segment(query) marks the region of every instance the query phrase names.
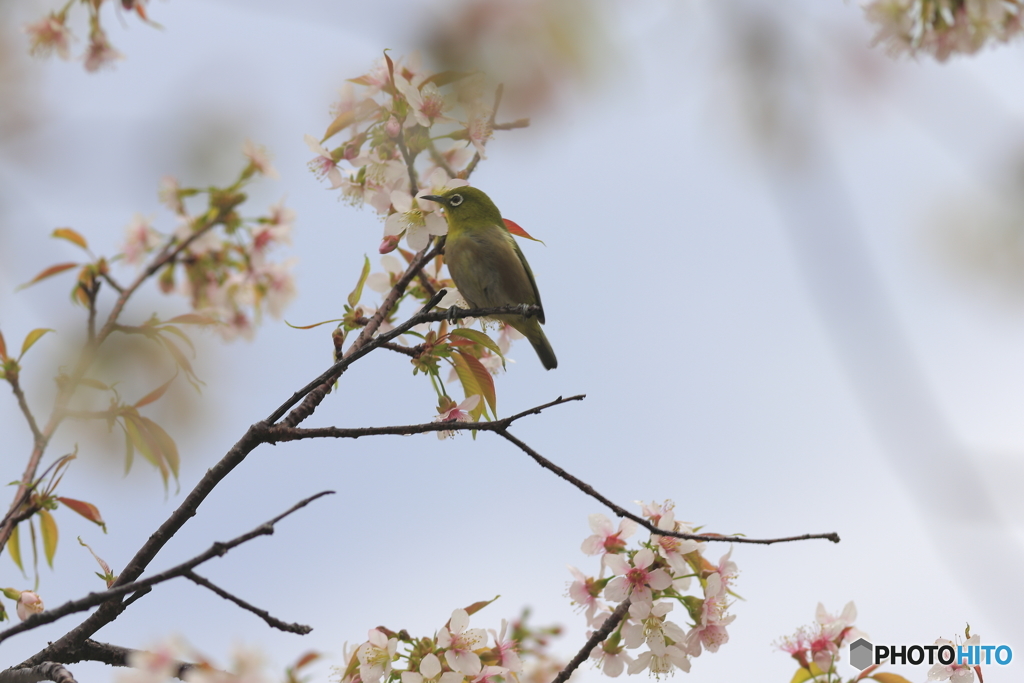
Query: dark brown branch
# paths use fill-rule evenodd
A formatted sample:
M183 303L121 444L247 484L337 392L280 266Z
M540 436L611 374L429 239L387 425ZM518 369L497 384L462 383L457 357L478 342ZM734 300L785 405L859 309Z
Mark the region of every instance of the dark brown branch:
M304 635L312 631L311 626L295 623L288 623L275 618L266 611L256 607L224 590L217 585L189 570L182 575L197 584L210 590L221 597L262 618L269 626L284 631Z
M563 670L553 679L552 683L565 683L577 668L590 657L590 653L607 638L618 626L625 616L632 601L627 597L613 612L602 625L588 640L581 649Z
M54 662L46 662L35 666L23 668L13 668L0 672L0 683L36 683L40 681L52 681L56 683L77 683L74 677L62 664Z
M66 664L87 661L97 662L118 667L129 667L131 658L138 653L150 654L142 650L137 650L100 642L90 639L86 639L81 643L60 653L60 661ZM182 661L176 661L174 675L183 680L186 673L198 665Z
M274 524L319 498L335 492L324 491L301 501L283 513L247 533L226 542L217 542L204 552L181 564L142 580L131 582L121 581L125 576L137 573L133 566L136 562L134 558L112 587L105 591L91 593L83 598L70 601L56 608L33 615L19 624L0 632L0 642L20 633L57 620L70 614L87 610L97 605L115 605L112 609L106 611L102 608L80 625L24 664L34 666L36 658L53 659L47 655L49 650L60 647L61 642L76 642L89 637L91 633L82 635L82 627L88 624L93 633L122 612L124 604L111 602L123 596L184 575L195 567L213 558L222 556L235 547L260 536L274 534ZM102 623L89 623L94 620Z
M581 394L566 398L560 397L550 402L499 420L483 422L435 422L412 425L385 427L347 428L330 427L316 428L301 428L276 425L270 429L267 441L273 443L311 438L358 438L366 436L391 435L408 435L441 431L472 430L501 432L517 420L530 415L538 414L545 409L568 402L584 400L585 396Z
M109 285L119 293L124 293L124 288L116 282L110 274L106 272L101 272L100 275Z
M807 534L799 536L769 539L753 539L740 536L728 536L713 534L690 534L660 529L649 521L620 507L587 484L545 458L504 429L493 429L496 433L517 446L544 468L550 471L608 507L619 517L624 517L632 520L656 535L673 537L690 540L770 545L775 543L817 539L823 539L838 543L841 538L834 532L819 534Z
M439 253L439 247L436 243L431 250L429 242L427 247L416 255L406 270L393 287L381 305L346 352L345 358L334 365L338 366L350 357L365 355L364 348L367 344L373 344L372 339L379 344L389 341L399 335L384 335L375 339L374 336L388 313L395 305L411 281L431 259ZM301 401L303 402L289 414L285 422L289 426L296 426L310 415L329 392L332 385L344 371L346 365L336 370L333 366L319 378L296 393L263 422L266 427L274 423ZM441 297L439 293L430 299L431 306L424 308L427 310L438 302Z

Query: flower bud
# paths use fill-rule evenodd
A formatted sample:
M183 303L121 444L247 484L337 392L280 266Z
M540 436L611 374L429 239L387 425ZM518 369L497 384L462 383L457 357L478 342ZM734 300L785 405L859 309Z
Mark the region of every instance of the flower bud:
M386 254L396 249L400 241L400 236L396 235L392 235L390 236L385 236L382 241L379 247L379 254Z
M385 129L388 135L392 138L397 138L401 131L401 125L397 118L392 115L386 124L386 128Z

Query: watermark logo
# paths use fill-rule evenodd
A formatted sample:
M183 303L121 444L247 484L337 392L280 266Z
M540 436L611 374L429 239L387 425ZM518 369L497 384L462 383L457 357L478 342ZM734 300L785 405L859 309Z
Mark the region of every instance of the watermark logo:
M998 665L1008 665L1013 659L1012 647L1005 645L987 645L973 644L955 645L950 643L926 645L874 645L863 637L850 644L850 663L860 671L874 664L881 664L888 661L892 664L929 665L940 664L946 666L956 664L961 666Z

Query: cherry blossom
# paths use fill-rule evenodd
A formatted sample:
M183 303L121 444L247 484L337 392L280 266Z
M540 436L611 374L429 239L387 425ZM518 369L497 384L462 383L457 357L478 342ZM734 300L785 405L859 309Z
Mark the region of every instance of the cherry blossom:
M401 674L401 683L462 683L465 675L451 671L442 673L442 667L439 659L434 653L427 653L420 662L419 671L406 671Z
M411 195L404 191L396 190L391 192L391 203L397 211L388 217L385 223L385 237L401 235L404 231L409 248L418 252L425 248L429 242L429 237L447 234L447 221L435 212L427 213L416 205Z
M448 627L443 627L437 637L437 643L439 647L446 649L445 660L452 669L460 673L472 676L476 676L481 673L481 664L480 657L473 651L483 646L486 641L486 632L482 629L467 629L469 622L469 614L463 609L459 608L453 611ZM472 407L462 407L475 397L474 408L480 397L476 395L463 402L457 410L472 410ZM449 421L444 416L439 416L438 421ZM454 411L449 411L445 415L449 415Z
M161 243L162 237L151 225L151 219L144 217L137 212L126 229L126 238L121 250L124 255L124 261L135 266L141 264L149 252Z
M380 260L381 264L384 269L383 273L373 273L369 275L366 281L366 286L375 291L382 294L389 292L397 278L404 273L404 269L399 261L396 257L389 255L385 255Z
M92 72L108 66L112 66L115 61L123 59L123 55L111 46L104 31L98 26L94 26L90 34L90 44L84 57L86 70Z
M507 671L516 674L522 672L522 664L516 649L516 643L512 640L505 639L508 624L507 620L502 619L500 633L490 630L490 632L495 641L495 645L494 649L501 667Z
M326 178L330 181L331 185L330 189L336 189L343 186L343 179L341 171L338 168L337 162L331 153L324 148L313 136L307 134L303 137L307 145L317 156L307 163L310 169L318 179Z
M570 584L568 592L571 599L583 611L588 622L592 624L593 616L602 604L597 598L602 589L598 581L585 575L575 567L569 566L570 571L576 580Z
M356 656L359 662L359 671L361 680L365 683L379 683L382 676L386 677L390 674L397 647L397 639L391 638L378 629L370 629L368 633L368 641L361 645L356 652Z
M638 525L634 521L627 519L622 519L617 530L606 516L599 513L588 515L589 525L594 534L584 540L581 547L582 552L588 555L615 553L622 553L626 546L626 539L634 534Z
M707 544L694 540L682 539L670 536L652 535L652 541L658 545L657 551L668 563L675 574L686 574L691 572L684 556L696 550L703 551ZM685 533L693 533L692 529L687 524L674 520L674 511L669 510L658 520L657 525L659 529Z
M50 13L48 16L34 23L28 24L23 27L23 31L29 36L31 43L30 52L33 56L46 57L55 52L63 60L69 60L69 46L72 36L65 23L66 19L65 14Z
M688 673L690 669L690 661L686 652L674 645L664 645L655 640L650 646L650 650L639 655L636 660L629 665L628 670L629 675L641 672L648 668L657 678L664 674L670 674L676 668Z
M590 654L590 658L596 661L597 665L605 675L613 678L620 676L627 666L632 664L634 660L629 655L622 646L611 646L607 638L603 643L595 647Z
M932 666L927 675L929 681L940 681L949 680L955 683L973 683L975 677L973 668L954 659L954 662L948 665L937 663ZM977 633L962 643L964 647L980 645L980 636ZM951 641L939 638L935 642L935 646L951 646L956 653L957 646Z
M244 143L243 148L243 154L250 160L250 165L253 169L266 177L273 179L279 179L280 175L271 163L271 159L269 154L264 146L255 144L251 140L247 139Z
M632 565L621 555L605 555L605 563L616 577L609 582L605 589L605 597L612 602L620 602L630 596L636 601L650 602L652 598L652 590L664 590L672 584L672 578L665 569L659 568L649 571L649 567L655 562L655 555L649 548L643 548L634 555Z
M665 617L673 608L673 603L662 601L657 603L635 602L631 604L629 609L630 619L623 627L622 636L627 648L634 649L646 643L649 647L652 641L656 641L662 644L669 644L666 639L670 640L672 644L683 643L686 638L686 632L674 622L668 621Z

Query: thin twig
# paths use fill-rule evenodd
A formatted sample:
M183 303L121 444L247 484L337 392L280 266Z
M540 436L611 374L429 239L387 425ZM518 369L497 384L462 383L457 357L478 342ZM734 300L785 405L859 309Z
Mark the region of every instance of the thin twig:
M275 618L266 611L256 607L226 591L208 580L189 570L182 575L197 584L210 590L221 597L234 603L240 607L262 618L270 626L283 631L305 635L312 631L312 627L296 623L288 623Z
M590 653L610 635L624 618L632 601L628 598L617 607L601 626L587 641L577 654L557 676L553 679L552 683L565 683L577 668L590 657Z
M184 575L195 567L213 558L222 556L230 550L259 536L272 535L276 523L319 498L334 493L333 491L324 491L301 501L281 514L250 531L227 542L217 542L204 552L176 566L142 580L131 582L122 582L125 571L108 590L90 594L80 599L69 601L58 607L31 616L19 624L0 632L0 642L20 633L57 620L70 614L83 611L123 596ZM32 660L49 650L55 647L78 631L81 625L25 663L31 665L37 663ZM99 609L90 619L102 613ZM79 637L71 640L84 640Z
M835 532L769 539L753 539L740 536L729 536L714 534L690 534L661 529L649 521L622 508L598 492L592 487L542 456L526 444L512 435L506 429L494 429L496 433L517 446L544 468L550 471L608 507L618 516L630 519L657 535L674 537L682 539L715 542L729 542L766 545L777 543L817 539L824 539L837 543L841 540Z
M17 400L19 407L26 419L33 437L34 442L37 446L44 441L44 437L28 405L23 391L20 385L18 373L16 372L7 373L7 379Z
M412 425L385 427L345 428L332 427L308 428L288 427L284 425L275 425L270 430L266 441L273 443L314 438L358 438L366 436L391 435L408 435L443 431L468 430L501 432L517 420L530 415L535 415L548 408L565 403L583 400L586 395L580 394L566 398L560 397L548 403L534 407L511 416L493 421L477 422L435 422Z

